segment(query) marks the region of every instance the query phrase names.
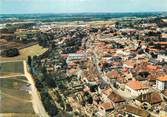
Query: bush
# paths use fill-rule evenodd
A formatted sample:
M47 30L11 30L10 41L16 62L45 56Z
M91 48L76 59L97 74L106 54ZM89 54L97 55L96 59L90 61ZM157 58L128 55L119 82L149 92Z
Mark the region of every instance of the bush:
M4 50L2 53L3 56L10 57L18 56L19 54L19 50L16 48L9 48L11 49Z

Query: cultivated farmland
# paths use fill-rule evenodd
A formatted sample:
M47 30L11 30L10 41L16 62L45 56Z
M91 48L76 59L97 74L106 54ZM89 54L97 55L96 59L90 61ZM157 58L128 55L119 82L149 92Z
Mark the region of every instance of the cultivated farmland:
M25 68L24 70L24 65L23 61L17 61L13 62L2 62L0 63L1 73L0 78L0 116L11 116L13 117L13 115L11 115L11 113L15 115L16 113L17 115L15 116L23 116L23 117L27 114L31 116L36 116L34 109L32 98L31 89L31 85L28 80L24 74ZM22 115L19 115L20 114Z
M4 57L0 56L0 60L3 61L19 60L27 60L28 55L29 56L31 56L38 55L36 56L40 55L48 50L48 48L44 48L39 45L40 44L36 44L31 46L30 46L19 50L20 54L19 56L13 57Z
M0 73L18 73L23 74L24 72L23 66L23 62L21 61L18 61L14 62L1 62L0 65Z

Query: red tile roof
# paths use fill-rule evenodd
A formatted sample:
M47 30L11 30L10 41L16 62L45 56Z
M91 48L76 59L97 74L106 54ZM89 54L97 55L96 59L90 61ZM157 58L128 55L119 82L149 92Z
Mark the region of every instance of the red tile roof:
M100 107L104 108L105 110L109 110L114 108L112 103L109 101L107 102L103 102L105 103L100 104Z
M163 102L162 101L161 97L159 92L151 92L153 93L144 94L138 97L137 99L142 102L147 102L151 104L155 104Z
M131 88L135 90L147 89L146 88L146 87L142 85L140 81L134 80L130 80L132 81L128 81L127 85Z
M80 50L79 50L75 53L80 54L84 51Z
M126 64L128 66L134 67L136 63L137 62L132 60L128 60L125 62L123 63Z
M162 81L167 81L167 75L163 75L165 76L158 77L157 80Z
M159 68L157 67L158 66L148 65L146 66L147 70L157 70Z
M66 58L70 55L67 54L62 54L62 57Z
M150 100L149 100L151 104L156 104L162 102L162 101L161 97L159 93L151 93Z
M68 65L69 66L75 66L77 65L73 62L69 62Z
M75 75L77 71L77 69L71 69L67 71L69 72L68 73L72 75Z
M110 78L116 78L122 76L117 72L119 71L113 70L112 71L108 71L106 74L107 77Z
M106 88L108 89L103 89L102 92L103 93L108 96L112 93L112 89L110 88Z
M144 117L148 117L149 115L149 113L147 111L134 107L130 105L126 105L125 110L127 112L132 113L139 116Z
M122 97L117 94L116 95L113 91L108 97L109 99L115 103L124 102L126 101L122 98Z
M156 44L167 45L167 42L154 42L154 44Z

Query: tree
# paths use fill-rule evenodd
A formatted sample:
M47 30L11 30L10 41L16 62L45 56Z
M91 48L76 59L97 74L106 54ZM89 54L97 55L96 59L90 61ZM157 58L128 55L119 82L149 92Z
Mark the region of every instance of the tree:
M11 49L4 50L2 53L3 56L12 57L20 55L19 54L19 50L16 48L9 48Z
M119 24L120 26L119 22L116 22L115 25L116 28L119 28Z
M31 68L32 63L32 59L31 56L28 56L28 61L27 59L28 62L28 64Z

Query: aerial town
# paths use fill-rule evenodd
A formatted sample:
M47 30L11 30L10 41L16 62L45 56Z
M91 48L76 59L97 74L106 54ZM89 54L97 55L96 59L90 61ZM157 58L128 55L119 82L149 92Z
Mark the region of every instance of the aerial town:
M0 80L1 81L0 94L1 99L0 114L6 117L10 116L19 117L19 113L21 117L34 117L38 116L45 117L116 117L167 117L167 17L125 17L123 18L114 18L110 20L57 22L43 21L39 22L31 20L27 21L21 20L18 21L14 19L1 20L0 39L0 71L1 75ZM37 106L33 106L35 102ZM31 105L29 108L25 106ZM20 67L16 69L19 65Z

